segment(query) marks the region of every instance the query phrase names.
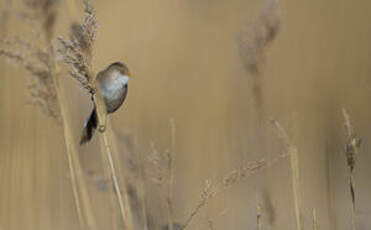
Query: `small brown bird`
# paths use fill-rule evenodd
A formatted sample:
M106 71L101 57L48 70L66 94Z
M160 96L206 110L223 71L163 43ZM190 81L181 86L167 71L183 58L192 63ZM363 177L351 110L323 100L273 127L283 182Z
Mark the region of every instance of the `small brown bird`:
M122 105L125 100L128 90L128 83L130 76L129 70L126 65L120 62L115 62L102 71L98 73L97 78L98 85L98 89L103 97L106 108L107 114L113 113ZM98 123L96 108L94 107L90 115L84 124L84 127L80 141L80 146L90 141L93 135Z

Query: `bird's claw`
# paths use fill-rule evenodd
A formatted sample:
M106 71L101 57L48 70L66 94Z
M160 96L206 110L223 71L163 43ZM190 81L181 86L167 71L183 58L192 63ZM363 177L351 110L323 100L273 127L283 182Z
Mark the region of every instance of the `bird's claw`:
M99 125L98 129L99 131L99 132L103 133L105 130L105 125Z

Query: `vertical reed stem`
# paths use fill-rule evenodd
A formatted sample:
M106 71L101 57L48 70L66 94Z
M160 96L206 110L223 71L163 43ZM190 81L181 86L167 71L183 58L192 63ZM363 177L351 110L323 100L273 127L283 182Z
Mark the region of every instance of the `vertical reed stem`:
M318 226L317 217L316 210L314 207L313 211L313 215L312 213L313 217L313 230L318 230Z
M262 230L261 215L261 207L258 201L258 199L256 199L256 203L257 217L257 230Z
M284 129L279 122L275 120L271 120L273 124L278 129L280 138L281 138L286 146L287 150L290 155L290 164L292 172L292 187L294 196L295 214L296 218L297 230L301 230L303 229L303 225L301 211L301 206L300 201L301 203L300 183L299 170L299 165L298 154L296 146L294 145Z
M110 176L112 180L115 191L114 191L117 198L118 203L121 215L125 229L130 230L134 229L133 225L132 212L130 207L129 198L126 188L126 184L123 175L122 178L123 185L123 190L120 189L119 180L117 175L119 174L115 166L110 144L108 139L107 132L111 132L111 128L109 123L107 121L105 106L102 98L98 90L93 96L95 105L97 110L98 120L99 122L98 129L100 133L100 138L102 154L104 154L107 160L110 171ZM118 158L115 159L118 160Z
M168 172L169 176L168 187L167 208L168 214L168 229L170 230L174 230L174 226L173 203L172 205L173 197L173 193L174 175L174 171L175 151L175 124L173 119L170 119L169 124L170 124L171 132L171 150L168 154Z
M89 229L95 230L96 226L94 217L91 206L86 184L84 177L83 172L76 147L73 138L72 132L70 128L67 116L67 106L66 99L63 92L58 74L57 66L55 62L55 58L54 49L49 41L49 50L51 57L50 69L53 79L56 91L59 104L63 128L64 139L66 146L66 153L68 161L72 187L74 198L75 203L78 215L81 228L85 228L85 223ZM82 205L81 207L80 196L82 201Z

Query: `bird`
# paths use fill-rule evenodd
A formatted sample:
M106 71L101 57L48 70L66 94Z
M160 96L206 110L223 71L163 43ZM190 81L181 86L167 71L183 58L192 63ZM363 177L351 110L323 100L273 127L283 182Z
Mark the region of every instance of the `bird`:
M114 62L107 67L103 70L98 73L96 78L97 84L97 90L101 93L106 109L107 114L113 113L119 109L124 102L126 98L128 91L128 82L131 77L130 72L128 68L124 63L120 62ZM83 145L87 143L92 139L94 132L97 128L98 122L97 112L95 106L85 122L80 140L80 145Z

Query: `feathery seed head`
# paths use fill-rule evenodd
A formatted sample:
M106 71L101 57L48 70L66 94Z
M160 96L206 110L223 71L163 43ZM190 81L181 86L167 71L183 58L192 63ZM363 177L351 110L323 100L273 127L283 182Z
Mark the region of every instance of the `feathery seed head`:
M92 68L93 47L96 37L97 26L97 22L94 10L88 1L84 1L85 12L85 16L82 24L73 23L70 29L70 33L69 40L65 40L61 37L58 38L61 47L58 51L61 58L64 63L69 69L69 74L82 85L82 87L86 89L91 93L93 89L94 74Z

